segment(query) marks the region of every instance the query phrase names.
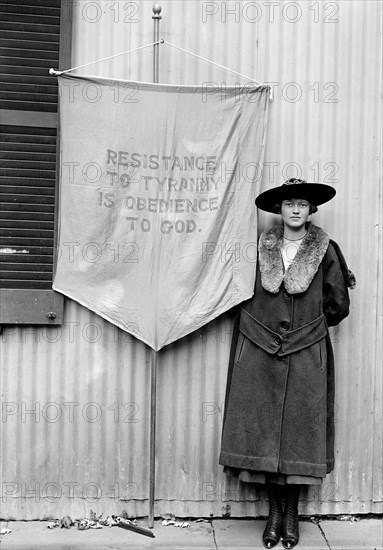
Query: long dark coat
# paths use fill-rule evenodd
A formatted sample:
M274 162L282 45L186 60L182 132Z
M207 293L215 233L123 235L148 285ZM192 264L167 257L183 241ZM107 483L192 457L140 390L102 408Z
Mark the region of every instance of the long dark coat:
M323 477L334 467L334 361L328 326L337 325L349 312L349 296L337 245L332 243L324 231L310 223L308 232L292 264L285 272L280 252L283 241L283 227L279 226L265 232L260 237L255 293L252 299L244 303L234 332L227 384L220 464L236 468L264 472Z

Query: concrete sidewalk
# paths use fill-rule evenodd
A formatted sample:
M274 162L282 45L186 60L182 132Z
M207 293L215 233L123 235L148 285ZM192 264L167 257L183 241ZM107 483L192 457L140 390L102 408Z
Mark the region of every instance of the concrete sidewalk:
M117 527L80 531L74 527L67 529L56 528L51 530L47 528L47 522L42 521L12 522L1 522L1 528L11 529L11 533L0 536L0 550L110 550L170 549L185 550L191 549L222 550L263 549L262 534L265 524L265 520L243 520L219 519L206 522L198 522L192 521L190 526L186 528L162 525L161 520L155 522L154 539ZM300 521L300 541L297 548L301 550L382 550L383 530L383 519L364 519L355 522L319 520L318 522ZM140 525L147 527L145 522L141 520ZM275 548L282 549L281 543Z

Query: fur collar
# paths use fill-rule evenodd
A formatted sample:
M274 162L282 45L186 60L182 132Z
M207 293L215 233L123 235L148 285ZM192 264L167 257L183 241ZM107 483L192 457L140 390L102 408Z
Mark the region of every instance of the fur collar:
M330 237L325 231L309 222L307 233L301 244L293 261L285 272L281 252L281 248L283 244L283 225L279 225L263 232L260 237L258 246L261 277L261 284L264 289L274 294L278 293L282 282L287 292L291 294L297 294L306 291L311 283L328 248Z

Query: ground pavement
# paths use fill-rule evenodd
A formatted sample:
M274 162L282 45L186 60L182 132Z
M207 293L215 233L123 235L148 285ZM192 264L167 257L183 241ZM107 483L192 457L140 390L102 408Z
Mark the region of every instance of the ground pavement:
M232 550L263 549L261 536L265 525L265 520L229 519L218 519L206 521L191 521L190 526L183 528L172 525L164 526L160 520L156 521L153 531L155 538L151 538L117 527L106 527L81 531L74 526L69 529L62 528L48 529L46 521L17 521L1 522L0 529L11 529L10 533L0 535L0 550L121 550L161 549L178 550ZM383 519L359 519L351 518L345 521L316 519L300 522L300 541L296 550L382 550L383 530ZM147 528L147 522L143 520L138 523ZM283 548L280 542L276 549Z

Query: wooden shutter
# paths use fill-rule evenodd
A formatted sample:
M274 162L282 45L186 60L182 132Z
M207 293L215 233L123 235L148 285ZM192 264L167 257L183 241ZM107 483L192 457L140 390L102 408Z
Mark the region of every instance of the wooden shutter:
M62 322L63 310L63 296L51 290L55 255L55 238L57 199L57 164L58 88L56 78L48 75L49 67L64 69L69 68L70 60L71 24L71 3L66 0L21 0L17 3L12 0L0 0L0 70L1 78L0 101L0 274L0 323L47 324L58 324Z

